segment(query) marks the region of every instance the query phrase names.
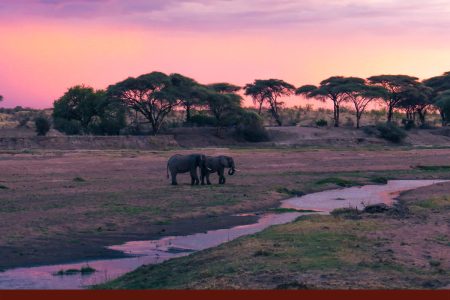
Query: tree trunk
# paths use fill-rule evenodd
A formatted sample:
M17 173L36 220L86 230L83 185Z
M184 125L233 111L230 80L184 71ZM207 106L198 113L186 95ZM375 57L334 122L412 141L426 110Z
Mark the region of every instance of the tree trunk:
M356 128L359 129L360 127L360 120L362 115L362 111L361 113L357 108L356 111Z
M340 109L338 104L335 104L334 107L334 127L339 127L339 121Z
M390 105L388 107L387 122L390 123L391 123L393 114L393 107L394 106Z
M418 111L417 109L417 113L419 116L419 118L421 125L425 125L426 119L426 112L425 108L424 110L419 109Z
M191 105L185 105L186 109L186 123L189 123L191 120Z
M264 103L260 102L259 105L258 115L261 115L262 105Z

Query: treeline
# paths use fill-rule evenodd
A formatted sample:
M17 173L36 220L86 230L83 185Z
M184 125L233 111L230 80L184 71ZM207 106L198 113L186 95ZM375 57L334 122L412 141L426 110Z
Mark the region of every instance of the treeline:
M380 75L366 78L334 76L324 80L317 86L309 85L298 87L279 79L257 80L242 87L227 83L201 84L191 78L178 74L167 75L161 72L152 72L135 78L131 77L110 86L105 90L98 90L82 85L70 88L63 96L54 102L53 116L54 128L67 134L85 134L116 135L124 132L124 128L142 120L150 124L153 134L157 134L161 129L169 114L174 111L183 111L186 124L199 124L215 126L219 135L223 128L233 126L239 134L248 140L263 140L268 138L263 126L262 114L267 111L278 125L283 125L283 116L280 112L283 107L283 97L298 95L333 104L333 116L334 126L340 126L340 114L343 108L353 107L357 129L361 126L361 118L370 104L376 102L385 104L387 123L391 122L395 111L405 112L407 121L425 126L427 112L438 110L441 116L443 125L450 123L450 72L421 81L414 77L406 75ZM251 97L256 107L256 112L242 107L242 94Z

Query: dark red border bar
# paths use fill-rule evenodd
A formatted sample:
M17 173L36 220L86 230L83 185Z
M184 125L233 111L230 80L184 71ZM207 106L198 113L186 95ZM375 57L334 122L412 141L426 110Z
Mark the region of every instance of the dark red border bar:
M419 290L415 291L409 290L400 290L365 291L361 290L345 291L341 290L335 291L275 291L271 290L267 291L171 291L149 290L145 291L127 290L123 290L115 291L109 290L107 291L0 291L0 300L19 299L29 299L64 300L81 299L85 300L96 299L106 299L110 300L117 299L125 300L138 299L181 299L185 300L192 299L200 300L202 299L213 300L246 299L244 300L255 299L261 300L268 299L276 300L289 299L301 299L310 300L319 299L374 300L403 299L412 300L417 299L450 300L450 290L430 291Z

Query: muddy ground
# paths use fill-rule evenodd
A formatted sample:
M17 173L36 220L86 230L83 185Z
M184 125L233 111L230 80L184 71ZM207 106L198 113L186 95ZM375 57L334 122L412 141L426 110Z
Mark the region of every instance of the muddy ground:
M298 194L312 192L344 185L351 185L378 182L380 177L387 179L402 178L441 178L450 179L450 149L423 149L373 147L357 150L316 149L312 148L284 149L229 149L225 148L169 151L136 151L132 150L116 151L13 151L0 153L0 250L0 269L21 266L72 261L119 256L115 252L104 250L104 246L121 243L131 240L148 239L171 234L184 234L204 231L208 229L229 227L242 223L252 222L253 218L231 217L235 213L259 211L278 206L279 200ZM213 155L224 154L233 156L240 171L237 175L229 177L226 186L217 185L217 178L212 176L213 185L190 187L188 175L179 176L180 185L175 187L169 185L165 172L167 158L174 153L202 152ZM426 166L435 165L443 168L417 168L418 165Z

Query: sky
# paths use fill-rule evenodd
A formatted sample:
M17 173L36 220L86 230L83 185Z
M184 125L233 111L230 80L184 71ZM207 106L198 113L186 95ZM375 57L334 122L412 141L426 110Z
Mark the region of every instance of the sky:
M322 80L335 75L365 77L382 74L408 74L424 79L450 71L450 1L446 0L340 0L298 0L132 0L0 0L0 95L4 96L3 107L25 106L37 108L47 108L71 86L83 84L102 89L126 78L156 71L181 74L192 77L202 83L225 82L242 85L257 79L278 78L298 86L305 84L317 84ZM297 96L287 99L287 105L300 105L307 102Z

